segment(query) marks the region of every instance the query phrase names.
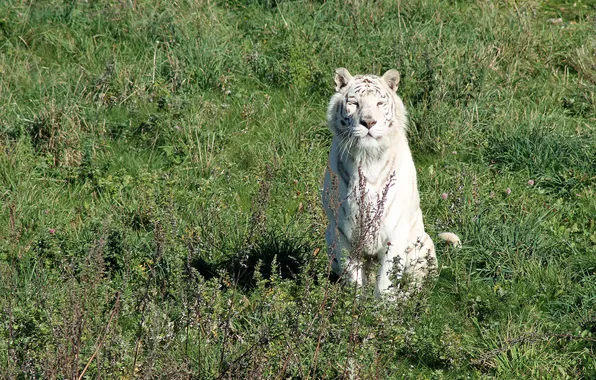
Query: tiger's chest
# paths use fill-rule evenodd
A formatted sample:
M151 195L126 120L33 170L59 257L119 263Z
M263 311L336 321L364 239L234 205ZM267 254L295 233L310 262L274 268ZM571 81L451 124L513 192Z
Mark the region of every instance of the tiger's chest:
M389 159L362 166L352 162L339 161L336 168L339 185L339 192L338 227L353 246L361 246L367 252L374 256L379 248L384 247L389 238L401 211L392 206L403 196L403 187L398 186L400 170L395 164L395 159Z

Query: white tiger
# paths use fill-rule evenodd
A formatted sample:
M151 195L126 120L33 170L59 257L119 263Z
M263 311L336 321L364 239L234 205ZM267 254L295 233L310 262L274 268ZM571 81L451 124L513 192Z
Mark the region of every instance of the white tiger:
M324 183L323 204L329 223L326 233L326 239L332 261L332 270L340 276L345 275L359 286L372 280L376 266L375 296L388 292L392 286L391 273L410 276L417 283L428 273L429 264L436 263L434 243L424 229L417 184L416 171L407 140L407 113L401 99L396 93L400 77L396 70L389 70L381 77L373 75L358 75L353 77L345 68L338 68L335 75L336 91L330 101L327 114L328 125L334 136ZM446 233L439 236L455 245L460 245L457 235ZM400 264L394 269L394 263Z

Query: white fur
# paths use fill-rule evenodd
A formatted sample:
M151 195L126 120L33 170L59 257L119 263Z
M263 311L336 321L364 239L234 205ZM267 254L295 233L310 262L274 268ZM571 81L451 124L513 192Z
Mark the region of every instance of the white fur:
M449 243L454 247L459 248L461 248L461 243L460 239L456 234L449 232L443 232L438 235L439 238Z
M407 116L404 105L395 92L400 77L393 69L382 78L374 76L352 76L344 69L338 69L336 77L337 92L331 99L328 110L329 127L334 135L324 182L323 205L329 221L326 237L333 270L339 275L344 275L356 284L361 285L371 281L371 272L376 272L375 291L376 296L391 290L392 284L390 277L396 259L400 262L401 274L407 273L417 282L428 273L428 261L436 263L434 244L424 229L417 185L416 171L406 136ZM357 242L360 230L367 230L364 244ZM374 120L375 124L369 129L360 123L364 120ZM341 124L341 106L347 115L347 125ZM388 105L379 101L379 95L385 93ZM377 91L367 91L369 85ZM358 93L353 88L365 89ZM390 104L392 112L386 112ZM341 180L349 177L348 181Z

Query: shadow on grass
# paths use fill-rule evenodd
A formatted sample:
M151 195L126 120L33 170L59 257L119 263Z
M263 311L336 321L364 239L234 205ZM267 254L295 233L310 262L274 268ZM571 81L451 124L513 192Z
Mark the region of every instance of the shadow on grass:
M313 247L309 244L294 238L275 232L269 232L262 236L257 238L254 242L236 249L234 254L219 262L215 263L208 262L198 255L194 257L191 264L204 278L208 280L216 277L220 277L223 273L227 273L232 281L242 289L249 290L255 288L259 274L254 274L257 270L263 279L270 279L275 273L283 279L291 279L298 280L300 273L314 261L311 254Z

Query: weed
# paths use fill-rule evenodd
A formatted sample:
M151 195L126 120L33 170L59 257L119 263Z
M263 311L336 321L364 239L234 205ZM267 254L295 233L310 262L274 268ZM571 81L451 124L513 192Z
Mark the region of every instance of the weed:
M283 1L36 1L8 0L0 3L0 226L0 355L0 373L7 378L460 378L594 378L595 241L594 162L594 7L588 2L458 2L338 0L293 2ZM335 67L378 74L395 67L401 72L400 94L410 114L410 141L417 165L422 207L430 236L452 229L462 236L462 250L437 245L438 267L416 296L389 302L372 298L372 290L328 280L330 267L323 236L325 224L320 207L320 190L330 137L323 121ZM407 291L405 279L396 273L394 286Z

